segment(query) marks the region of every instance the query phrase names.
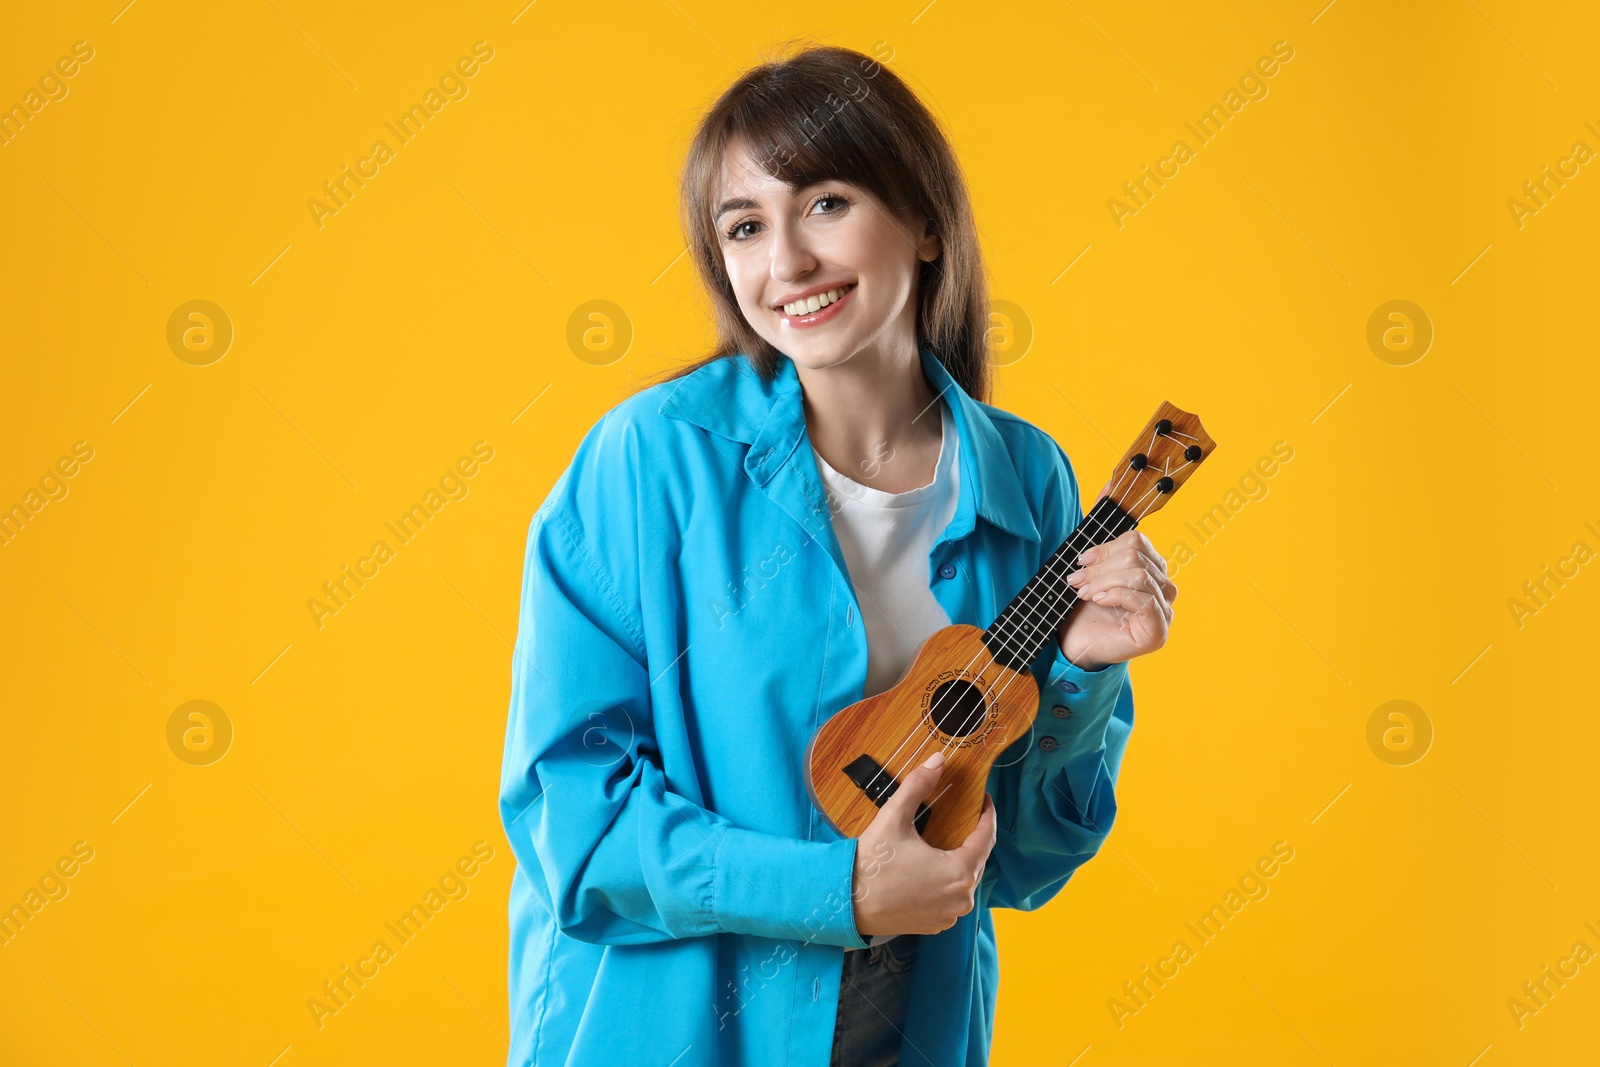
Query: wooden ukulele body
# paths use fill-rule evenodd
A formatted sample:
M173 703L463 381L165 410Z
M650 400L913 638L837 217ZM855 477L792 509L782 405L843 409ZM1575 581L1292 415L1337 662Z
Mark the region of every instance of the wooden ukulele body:
M891 689L842 708L816 731L805 752L807 788L813 802L843 836L858 837L908 774L941 749L947 759L939 781L912 821L928 844L947 851L959 847L977 825L989 774L998 755L1032 727L1041 694L1027 664L1058 638L1059 629L1078 600L1069 578L1085 549L1114 540L1163 506L1217 447L1196 416L1164 401L1126 452L1094 506L987 630L960 623L943 628L928 637L901 679Z
M957 623L934 632L924 643L903 676L892 688L843 708L828 719L813 736L806 749L807 787L813 802L842 836L858 837L905 778L936 751L944 751L946 761L938 783L913 821L929 845L946 850L958 848L976 826L990 770L999 754L1031 728L1038 710L1039 690L1031 671L1015 671L996 662L979 627Z

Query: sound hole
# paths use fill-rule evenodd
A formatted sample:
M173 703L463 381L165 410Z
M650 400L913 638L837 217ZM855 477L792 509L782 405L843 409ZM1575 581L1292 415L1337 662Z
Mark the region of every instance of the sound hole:
M929 706L929 712L937 728L951 736L962 737L980 727L985 721L985 703L981 690L965 680L956 680L943 683L935 690Z

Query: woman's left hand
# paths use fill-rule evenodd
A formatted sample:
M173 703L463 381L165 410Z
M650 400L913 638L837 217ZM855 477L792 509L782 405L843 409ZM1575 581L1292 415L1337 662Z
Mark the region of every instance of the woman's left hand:
M1165 560L1141 531L1131 530L1108 542L1089 549L1083 554L1084 566L1067 577L1082 601L1068 615L1058 635L1062 651L1069 661L1087 671L1158 650L1166 643L1178 587L1167 577Z

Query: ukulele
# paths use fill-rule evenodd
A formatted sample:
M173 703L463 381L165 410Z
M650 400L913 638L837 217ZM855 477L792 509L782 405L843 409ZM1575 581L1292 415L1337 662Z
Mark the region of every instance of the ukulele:
M839 710L816 731L806 748L807 788L812 801L842 836L859 836L907 774L939 749L946 755L937 793L919 806L913 824L930 845L945 850L957 849L976 826L991 766L998 755L1033 726L1041 694L1029 666L1048 642L1057 641L1061 625L1077 601L1077 593L1066 581L1081 553L1135 528L1144 517L1160 509L1216 446L1196 416L1164 402L1115 468L1109 490L986 630L967 624L948 625L929 636L894 687Z

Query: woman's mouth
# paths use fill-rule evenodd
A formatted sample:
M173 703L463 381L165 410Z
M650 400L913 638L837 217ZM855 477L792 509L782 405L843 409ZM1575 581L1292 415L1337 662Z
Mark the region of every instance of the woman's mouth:
M821 324L835 316L849 299L858 283L849 283L824 293L815 295L809 298L784 305L776 310L785 325L795 328L805 328Z

